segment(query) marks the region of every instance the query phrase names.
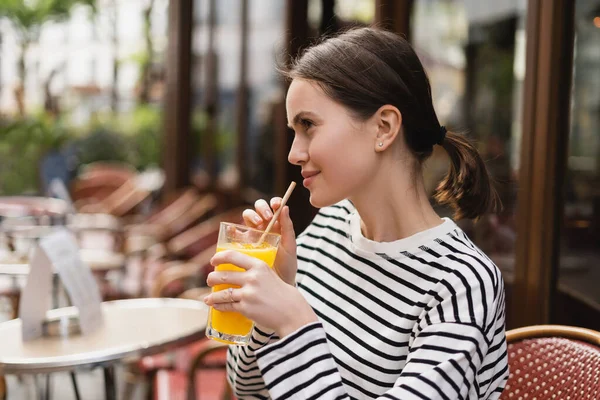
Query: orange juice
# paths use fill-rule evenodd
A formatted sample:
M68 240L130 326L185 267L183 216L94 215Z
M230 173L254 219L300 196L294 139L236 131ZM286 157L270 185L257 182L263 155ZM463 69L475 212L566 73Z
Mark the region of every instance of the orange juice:
M223 334L239 336L245 336L249 334L253 326L253 322L238 312L225 312L216 310L211 307L210 312L211 314L209 320L213 329ZM258 259L263 261L272 268L277 252L277 248L265 242L258 246L251 244L244 244L232 242L224 244L218 246L216 252L227 250L234 250ZM214 269L217 271L233 271L244 272L245 270L232 264L221 264ZM224 290L230 287L237 288L239 286L224 284L213 286L213 292ZM224 340L220 340L227 343L234 343Z

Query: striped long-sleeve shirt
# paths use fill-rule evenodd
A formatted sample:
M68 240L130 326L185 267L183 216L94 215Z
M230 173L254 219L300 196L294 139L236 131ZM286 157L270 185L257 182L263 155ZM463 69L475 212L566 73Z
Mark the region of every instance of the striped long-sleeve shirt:
M244 347L230 347L228 359L228 377L238 398L281 399L498 399L508 377L507 350L505 335L504 285L500 272L489 258L478 249L452 220L446 218L441 225L395 242L379 243L367 239L361 234L360 218L350 202L345 201L333 206L321 209L310 226L298 237L298 287L319 318L319 322L309 324L280 340L272 333L256 327L249 345Z

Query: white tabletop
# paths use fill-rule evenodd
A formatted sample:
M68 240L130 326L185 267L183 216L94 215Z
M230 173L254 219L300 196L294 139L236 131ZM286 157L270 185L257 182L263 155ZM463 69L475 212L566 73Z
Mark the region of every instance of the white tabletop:
M124 268L126 262L126 258L124 254L102 250L88 249L82 249L80 252L81 259L89 267L92 272L104 272L112 270ZM15 261L16 259L11 262L0 262L0 275L17 276L24 276L29 274L30 268L28 263Z
M110 214L98 213L78 213L70 216L68 225L72 230L77 231L97 230L111 232L121 232L123 229L122 221L118 218Z
M28 275L30 270L29 265L25 263L17 263L15 264L0 264L0 275L12 276L15 277Z
M148 298L144 299L121 300L103 303L104 325L98 330L89 336L77 335L66 337L45 337L26 342L22 342L20 318L0 323L0 374L41 373L76 369L77 367L104 365L120 361L130 362L142 356L161 352L173 347L188 344L203 337L209 308L203 302L193 300ZM78 313L74 307L50 310L47 317L52 318Z
M68 211L68 205L65 201L58 199L45 197L23 196L2 196L0 199L0 216L9 217L35 216L46 215L65 215Z
M124 254L98 249L81 249L80 254L82 261L89 266L92 271L105 271L123 268L125 265L126 259Z

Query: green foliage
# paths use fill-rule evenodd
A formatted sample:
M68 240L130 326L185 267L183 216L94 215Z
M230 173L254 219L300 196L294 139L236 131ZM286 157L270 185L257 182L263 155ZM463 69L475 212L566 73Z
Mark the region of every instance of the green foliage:
M84 165L99 161L110 161L127 162L130 153L129 148L129 143L117 132L113 131L107 127L100 126L93 129L87 135L76 142L78 165Z
M98 115L85 127L76 129L68 125L65 120L54 119L44 114L0 124L0 195L35 193L39 191L39 168L42 158L51 150L61 150L67 146L74 146L77 159L75 169L96 161L115 161L127 163L140 170L161 164L161 156L163 148L164 125L161 108L150 105L143 105L128 113L117 115L110 113ZM203 153L202 140L206 130L206 115L199 111L192 114L192 128L190 144L194 156L199 156ZM234 132L221 127L216 141L217 153L222 156L233 155Z
M81 164L86 164L93 161L110 160L127 162L140 170L151 165L158 165L160 161L161 141L163 126L161 111L154 106L139 106L132 112L119 115L109 114L98 116L91 124L91 135L83 140L85 147L85 155L80 157ZM90 146L86 145L86 141L90 141ZM95 147L101 143L103 145Z
M161 110L151 106L140 106L130 113L119 115L108 114L96 117L88 126L77 130L68 127L61 121L56 121L44 114L25 119L20 119L0 125L0 194L16 194L38 191L39 162L49 150L61 150L67 143L72 143L76 149L78 167L97 161L118 161L130 164L140 170L152 165L160 165L163 126ZM202 128L204 118L197 114L194 119L198 134Z
M60 21L69 17L71 9L78 4L91 6L93 11L95 8L96 0L2 0L0 3L0 17L4 17L10 20L23 39L31 41L36 39L43 24L50 21Z
M143 168L152 165L156 165L160 164L161 149L163 126L162 116L160 110L147 106L139 106L131 115L130 135L133 149L132 155L136 158L129 161L138 168Z
M0 194L18 194L37 191L39 178L39 163L42 157L50 150L60 148L72 138L71 133L61 122L42 115L36 118L22 119L0 125L0 175Z

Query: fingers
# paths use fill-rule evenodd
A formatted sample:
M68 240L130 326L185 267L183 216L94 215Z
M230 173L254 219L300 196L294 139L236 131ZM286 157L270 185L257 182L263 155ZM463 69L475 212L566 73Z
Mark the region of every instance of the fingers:
M263 199L260 199L255 202L255 209L257 213L261 216L264 221L270 221L273 216L273 213L270 207L267 202Z
M242 216L244 220L245 225L255 228L261 228L264 223L263 219L254 210L250 209L247 209L243 211Z
M209 306L211 306L218 310L223 311L237 311L240 306L240 298L239 289L228 288L227 289L212 293L204 298L204 302Z
M229 302L225 303L216 303L212 305L216 310L226 312L240 312L240 303L238 302L230 303L232 302Z
M275 197L270 200L270 204L272 209L275 210L279 209L280 205L281 205L282 199L281 197Z
M258 229L266 227L266 224L270 221L273 216L273 212L267 203L264 199L258 199L254 205L255 209L246 209L242 214L242 216L246 225Z
M240 293L239 295L238 290L240 289L229 288L222 290L213 293L207 297L209 303L211 303L210 305L225 303L230 303L239 302L240 298L239 299Z
M224 264L232 264L236 266L245 270L249 270L253 268L258 268L262 266L269 268L265 262L258 259L234 250L228 250L219 252L214 255L211 260L211 265L216 267L217 265Z
M244 282L244 277L243 273L239 272L231 271L214 271L209 274L207 278L207 282L208 286L212 287L217 285L221 285L225 284L230 285L242 286Z
M263 199L257 200L254 205L255 209L247 209L243 211L242 216L246 225L256 229L264 229L266 227L273 217L274 212L280 207L282 199L279 197L275 197L270 200L270 205ZM279 222L276 222L273 230L278 231Z
M291 220L288 206L284 206L284 207L279 217L279 219L281 226L281 235L282 245L289 251L296 248L296 238L292 220Z

